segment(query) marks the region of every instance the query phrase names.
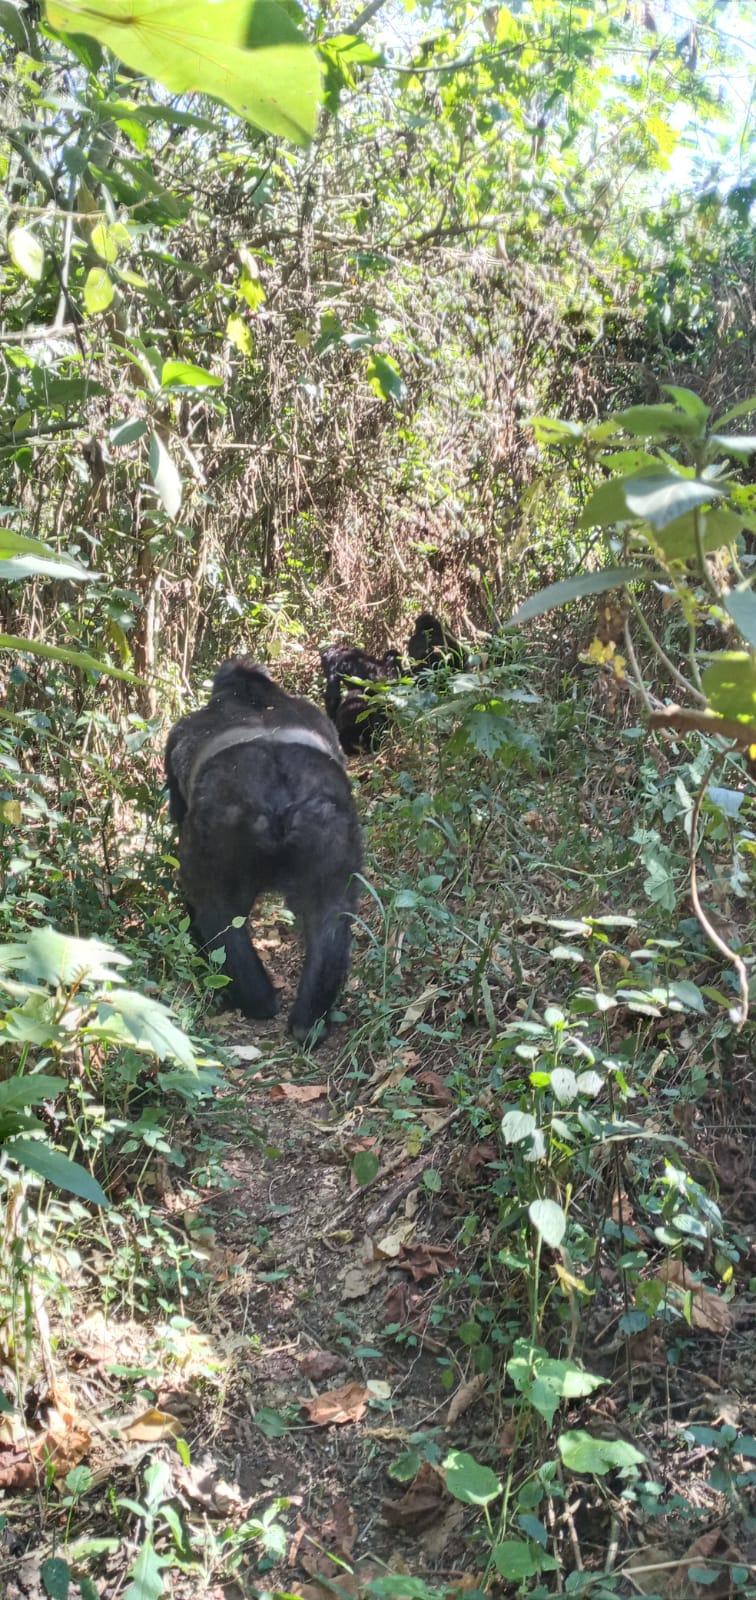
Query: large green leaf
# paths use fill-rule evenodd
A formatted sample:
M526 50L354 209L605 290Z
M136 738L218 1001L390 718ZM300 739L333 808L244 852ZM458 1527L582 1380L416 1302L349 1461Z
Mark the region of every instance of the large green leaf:
M167 1009L155 1000L131 990L117 989L104 996L98 1008L98 1015L102 1021L113 1011L122 1019L128 1034L135 1045L157 1056L160 1060L173 1059L189 1070L196 1066L194 1053L189 1042L173 1021Z
M646 1458L633 1445L623 1439L606 1439L593 1436L582 1430L572 1430L562 1434L556 1443L565 1466L571 1471L603 1475L615 1468L620 1469L642 1464Z
M625 431L636 437L662 439L669 436L680 437L690 436L700 431L699 420L678 406L667 404L658 405L637 405L615 414L611 420Z
M735 405L714 421L712 428L712 433L720 433L722 429L732 422L744 416L750 415L756 412L756 395L752 395L747 399Z
M186 389L198 389L222 386L222 378L191 362L172 360L166 360L162 366L161 381L163 387Z
M747 652L725 652L715 656L703 675L702 687L713 710L726 718L746 724L756 723L756 656Z
M66 987L83 982L118 981L121 975L119 969L130 965L130 957L97 939L83 939L62 933L49 926L33 929L23 944L17 947L16 969L35 981L39 980L56 987Z
M85 308L88 315L95 315L109 308L113 300L115 291L112 279L104 267L92 267L89 272L84 284L83 295Z
M59 1153L44 1142L36 1139L18 1138L6 1145L5 1154L20 1166L32 1171L55 1186L101 1206L107 1207L109 1202L99 1183L82 1166Z
M502 1492L502 1485L492 1469L480 1463L471 1455L465 1452L452 1450L443 1462L447 1488L454 1498L467 1505L484 1506L494 1500Z
M24 654L26 653L62 663L134 684L139 684L144 681L137 676L125 670L108 665L85 653L46 644L38 640L29 640L19 636L0 634L0 649Z
M683 410L695 423L700 434L704 431L710 414L710 410L695 392L687 388L674 385L662 385L662 392L670 396L677 406Z
M725 602L726 609L743 637L753 649L756 649L756 591L743 589L731 591Z
M704 552L710 553L727 545L734 544L740 533L743 525L742 520L737 514L721 507L700 512L701 533ZM657 541L668 560L694 560L697 555L697 549L694 514L690 512L666 526L657 536Z
M9 232L7 238L7 249L13 263L26 277L34 281L41 281L44 269L44 248L36 236L23 226L15 226Z
M652 526L656 531L660 531L689 512L701 507L722 496L722 491L714 485L694 479L686 479L671 472L637 477L625 483L624 496L627 507L631 514Z
M46 0L47 21L56 31L92 35L135 71L157 80L175 94L200 92L217 98L263 131L306 145L315 131L321 88L321 73L317 55L277 0L126 0Z
M3 528L0 532L0 580L15 581L31 576L44 575L62 580L79 581L92 581L100 576L88 570L72 557L60 555L42 541L17 534L11 530Z
M22 1077L13 1077L0 1083L0 1112L21 1109L38 1104L47 1099L55 1099L66 1086L64 1079L40 1074Z
M580 574L547 587L520 605L510 619L511 624L519 625L576 599L609 591L629 583L650 581L650 573L641 567L609 569L594 573Z
M527 1211L532 1224L546 1244L555 1249L561 1244L566 1228L566 1216L561 1206L556 1202L548 1198L532 1201Z

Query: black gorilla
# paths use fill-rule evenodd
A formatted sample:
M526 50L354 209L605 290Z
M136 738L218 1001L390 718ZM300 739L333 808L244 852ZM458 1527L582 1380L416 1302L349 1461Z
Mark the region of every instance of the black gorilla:
M463 670L467 665L467 655L464 648L451 632L432 613L426 612L418 616L407 645L407 653L413 663L413 671L434 670L440 666L447 665L457 670Z
M395 649L389 649L382 658L374 658L358 647L334 645L321 654L321 665L326 678L325 708L337 730L341 746L347 754L356 754L360 749L369 750L373 748L387 721L384 709L363 689L346 681L353 678L365 683L393 682L401 675L401 657Z
M254 1018L271 1018L278 1010L278 995L243 926L232 928L233 919L246 918L260 894L277 890L303 922L306 955L297 995L289 1020L290 1031L300 1042L329 1013L346 979L362 855L359 823L336 734L325 715L309 701L287 694L248 656L225 661L215 676L211 698L205 707L180 719L169 733L165 761L172 819L181 827L179 850L182 884L190 910L195 937L204 948L225 948L225 971L232 981L223 992L224 1000Z

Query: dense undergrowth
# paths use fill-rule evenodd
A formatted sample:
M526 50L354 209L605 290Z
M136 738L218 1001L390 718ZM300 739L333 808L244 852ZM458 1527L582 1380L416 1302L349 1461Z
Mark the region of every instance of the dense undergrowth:
M20 878L35 923L69 926L72 901L90 934L118 930L141 996L160 995L195 1041L192 1052L165 1015L143 1014L129 1046L104 1020L113 998L113 957L89 951L91 980L53 974L64 953L40 948L26 968L4 961L6 1047L36 1051L35 1072L64 1078L37 1110L58 1141L105 1185L112 1205L102 1213L15 1179L13 1239L3 1270L7 1392L3 1460L7 1548L22 1564L19 1594L64 1593L67 1572L84 1596L111 1594L131 1570L129 1595L291 1587L285 1560L306 1525L308 1592L428 1593L498 1580L508 1593L582 1595L681 1594L680 1575L717 1593L748 1593L750 1459L749 1236L754 1180L744 1130L753 1119L753 1051L731 1018L737 988L690 913L688 819L705 758L673 740L649 744L630 698L591 667L558 683L536 643L507 647L497 670L518 728L505 767L455 747L453 704L471 679L414 692L379 760L355 771L369 842L368 878L344 1020L320 1056L295 1062L275 1026L219 1031L208 1008L221 977L193 953L172 892L172 841L163 812L134 804L144 752L129 762L131 791L112 856L97 830L72 853L69 826L34 775L17 776L19 803L38 819L34 848L8 867L5 918L10 935ZM357 1460L373 1458L370 1521L392 1504L365 1547L358 1490L344 1532L351 1468L333 1521L314 1527L312 1461L291 1453L287 1488L229 1484L228 1424L241 1375L259 1372L287 1326L297 1349L337 1350L374 1423L362 1440L354 1394L342 1401ZM748 939L753 793L735 756L728 789L707 800L701 849L708 891L734 942ZM249 1427L267 1449L297 1438L307 1389L300 1369L294 1386L253 1384ZM243 1191L284 1184L292 1161L311 1177L251 1227ZM368 1296L397 1268L383 1310L355 1323L342 1271L351 1264ZM335 1182L317 1232L302 1208L317 1203L319 1163L337 1146ZM402 1425L403 1386L422 1363L425 1419ZM285 963L289 933L274 906L261 923L272 963ZM312 1131L269 1122L277 1094L316 1125ZM328 1251L305 1292L297 1280L302 1245L316 1258L323 1239ZM434 1557L410 1530L443 1529ZM398 1182L391 1222L369 1221ZM299 1287L285 1314L276 1309L290 1277ZM293 1240L275 1242L287 1213L295 1220Z

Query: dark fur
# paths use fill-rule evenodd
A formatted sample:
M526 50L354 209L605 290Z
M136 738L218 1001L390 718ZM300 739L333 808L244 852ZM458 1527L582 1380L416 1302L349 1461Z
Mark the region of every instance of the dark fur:
M447 627L428 611L418 616L407 645L407 653L413 664L413 671L417 673L426 670L433 670L442 666L448 666L456 670L463 670L467 664L467 655L464 648Z
M272 1017L278 1009L278 995L244 928L230 927L234 918L246 918L262 892L278 891L303 922L306 958L288 1027L302 1041L334 1005L348 972L352 920L358 896L356 878L362 859L359 823L336 734L319 708L282 690L247 656L225 662L217 672L208 706L181 719L171 730L165 751L171 815L181 829L179 852L182 885L191 911L194 935L203 948L224 948L230 985L223 990L224 1001L254 1018ZM307 744L277 742L267 736L218 751L190 779L199 752L222 731L246 728L308 730L326 741L331 754Z
M325 708L336 728L342 748L349 755L373 749L387 722L385 710L368 693L346 680L358 679L366 683L394 682L401 674L401 659L397 650L389 649L382 658L373 658L357 646L331 646L321 654L321 665L326 678Z

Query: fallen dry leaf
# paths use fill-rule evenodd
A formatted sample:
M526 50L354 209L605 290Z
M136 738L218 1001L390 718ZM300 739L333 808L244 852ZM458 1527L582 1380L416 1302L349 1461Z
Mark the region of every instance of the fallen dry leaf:
M283 1083L274 1086L270 1092L270 1098L275 1101L290 1101L302 1104L309 1103L325 1097L328 1092L327 1085L312 1085Z
M460 1386L452 1397L448 1409L446 1423L447 1427L453 1425L479 1398L486 1386L486 1374L478 1374L474 1378Z
M403 1246L415 1230L415 1221L410 1218L404 1218L396 1223L391 1231L375 1242L375 1250L382 1258L393 1259L399 1256Z
M344 1385L313 1398L300 1400L300 1405L307 1413L311 1422L318 1426L358 1422L364 1414L370 1397L368 1389L362 1384L352 1381Z
M348 1269L344 1275L343 1281L342 1300L347 1301L361 1298L369 1293L379 1279L385 1274L385 1263L381 1261L376 1261L363 1266L358 1266Z
M422 1017L429 1004L433 1001L440 991L439 985L430 984L422 992L406 1009L402 1019L397 1028L397 1033L400 1035L410 1030Z
M693 1282L689 1271L681 1261L671 1258L666 1264L663 1273L659 1275L657 1281L668 1287L678 1288L683 1293L691 1296L691 1320L692 1326L723 1335L731 1329L733 1322L732 1306L715 1292Z
M420 1535L419 1542L427 1558L435 1563L439 1562L448 1544L460 1533L469 1509L460 1502L453 1501L444 1512L440 1519ZM485 1592L480 1573L472 1586L481 1589ZM462 1581L454 1583L454 1591L459 1591L463 1586Z
M455 1253L448 1247L420 1243L412 1246L403 1245L399 1259L399 1266L408 1271L413 1282L419 1282L426 1278L440 1275L443 1271L450 1270L455 1264Z
M303 1375L314 1381L321 1381L334 1375L346 1366L346 1357L329 1351L315 1350L303 1353L298 1359L297 1363Z
M145 1411L120 1429L122 1436L135 1442L157 1442L171 1438L183 1438L185 1433L185 1426L176 1416L153 1407Z
M398 1528L420 1530L438 1517L449 1498L442 1477L430 1463L424 1462L415 1479L401 1499L395 1502L384 1502L383 1509L384 1517L389 1524Z

